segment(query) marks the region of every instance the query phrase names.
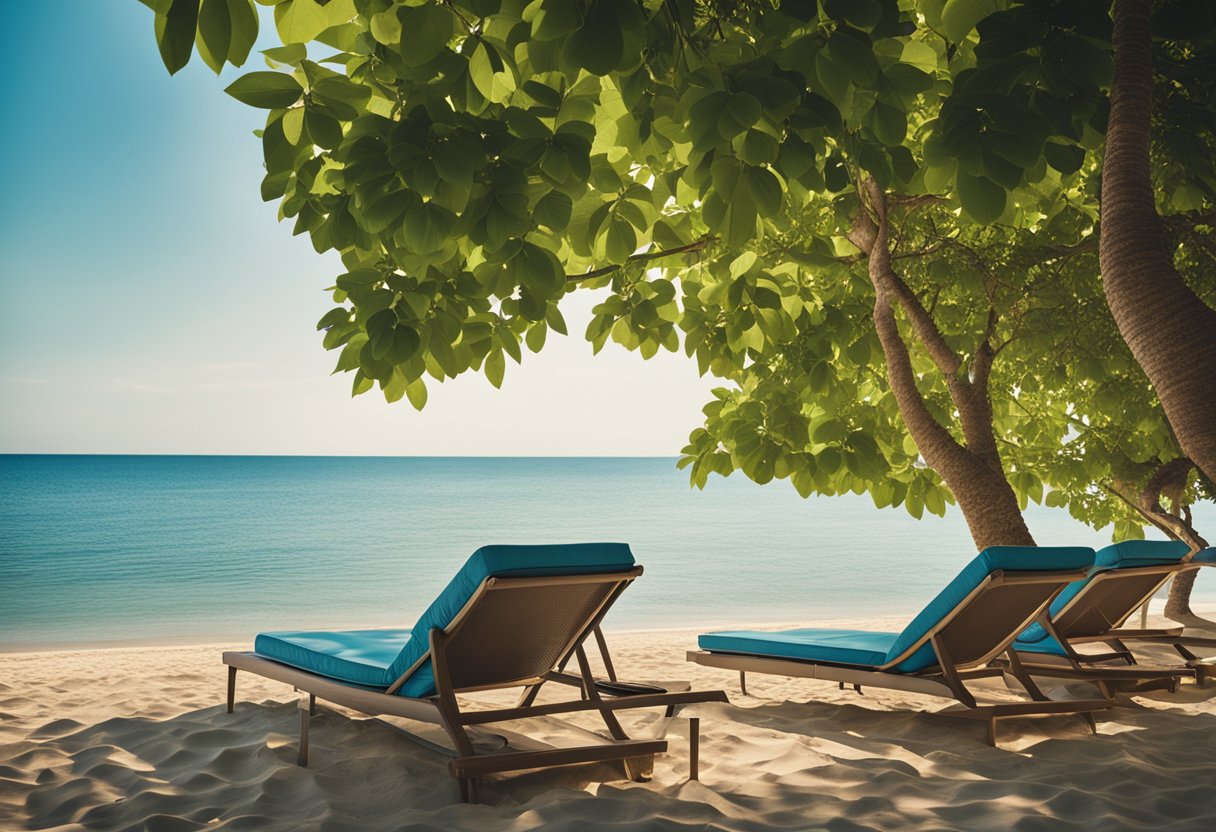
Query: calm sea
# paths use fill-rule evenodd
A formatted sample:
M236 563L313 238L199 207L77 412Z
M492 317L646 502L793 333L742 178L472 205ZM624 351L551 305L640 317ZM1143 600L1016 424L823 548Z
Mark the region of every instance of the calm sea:
M877 510L864 495L803 500L785 482L760 487L736 475L696 492L669 458L402 458L87 456L0 456L0 650L108 642L243 639L263 629L409 625L471 552L482 544L625 540L647 572L621 599L606 623L613 628L654 628L798 621L863 614L914 614L975 552L960 515L916 521L901 510ZM1040 544L1102 545L1108 538L1073 521L1064 512L1031 506L1027 518ZM1209 609L1216 604L1216 581L1204 575L1195 598ZM1208 510L1198 520L1216 528L1216 512Z

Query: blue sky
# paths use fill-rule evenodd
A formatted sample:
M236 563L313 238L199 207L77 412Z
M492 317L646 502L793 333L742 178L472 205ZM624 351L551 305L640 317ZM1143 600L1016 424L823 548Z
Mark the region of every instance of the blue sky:
M574 297L564 309L574 337L552 340L544 353L509 368L502 392L478 376L432 386L427 410L416 414L407 404L387 405L376 393L350 399L348 375L328 376L337 356L324 352L312 325L330 305L323 289L341 269L335 255L320 256L276 219L276 205L260 202L261 148L253 133L265 116L222 93L233 76L261 66L261 56L217 79L197 58L174 78L167 76L155 48L151 12L136 0L78 1L54 8L32 0L8 0L0 47L5 127L0 132L6 184L0 219L0 452L466 454L676 454L696 425L712 384L681 356L661 355L649 362L612 345L595 358L581 335L593 299Z

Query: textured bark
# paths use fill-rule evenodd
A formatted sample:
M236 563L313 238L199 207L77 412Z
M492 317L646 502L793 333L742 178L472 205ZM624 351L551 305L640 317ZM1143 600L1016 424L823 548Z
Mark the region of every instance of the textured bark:
M1216 479L1216 313L1187 286L1173 265L1172 252L1155 207L1149 157L1152 96L1151 44L1148 0L1116 0L1114 36L1115 70L1102 176L1100 259L1105 295L1118 329L1153 385L1183 451L1209 479Z
M1191 522L1188 509L1183 505L1183 496L1193 463L1188 457L1180 457L1164 464L1156 471L1140 495L1140 505L1143 513L1151 519L1171 537L1184 542L1194 551L1206 548L1208 543L1194 528ZM1167 617L1178 619L1195 615L1189 605L1190 596L1197 574L1197 569L1178 574L1172 581L1164 611ZM1170 510L1166 510L1162 502L1162 497L1170 503Z
M979 550L994 545L1036 545L1023 519L1015 494L1006 477L997 452L987 385L988 373L994 353L989 344L982 346L969 378L962 373L962 359L949 348L928 311L892 267L885 196L871 181L864 186L875 216L860 212L849 237L867 256L868 271L876 293L874 312L876 332L883 350L889 383L907 427L926 463L938 473L953 492ZM946 379L951 396L958 410L966 444L960 444L930 411L918 389L906 342L899 331L892 305L899 303L915 332Z
M1209 545L1194 527L1189 507L1182 501L1190 473L1195 466L1188 457L1179 457L1160 465L1137 495L1126 485L1115 484L1107 487L1110 492L1124 501L1155 527L1172 539L1184 542L1195 552ZM1172 581L1164 611L1166 616L1179 621L1195 617L1189 606L1190 595L1197 575L1197 569L1178 574ZM1169 510L1163 504L1163 499L1169 502Z

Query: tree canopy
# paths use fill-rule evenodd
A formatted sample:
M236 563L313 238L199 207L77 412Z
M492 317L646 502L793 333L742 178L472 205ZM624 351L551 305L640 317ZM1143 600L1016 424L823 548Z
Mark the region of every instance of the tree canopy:
M317 325L358 395L378 386L386 399L424 407L431 383L478 371L499 387L509 365L567 330L560 303L571 291L602 290L586 335L597 352L610 340L646 356L683 349L703 371L725 380L683 452L694 484L737 469L759 482L788 477L801 493L869 492L877 505L943 514L948 502L999 490L1005 514L1044 496L1085 520L1133 537L1147 520L1101 485L1143 476L1180 453L1147 383L1104 312L1097 268L1098 173L1112 71L1110 3L978 0L643 0L281 0L272 10L281 45L263 52L270 69L243 74L227 91L268 114L261 137L267 172L261 190L319 251L337 250L346 269L332 288L335 306ZM1194 286L1212 296L1211 227L1216 200L1211 85L1188 87L1212 53L1166 39L1157 86L1164 90L1157 158L1159 209L1172 216ZM212 69L245 63L259 20L249 0L142 0L156 11L156 35L170 73L187 64L194 46ZM1165 38L1211 38L1212 9L1199 1L1163 7L1154 24ZM978 542L1020 533L1006 521L981 533L973 520L992 506L963 506Z

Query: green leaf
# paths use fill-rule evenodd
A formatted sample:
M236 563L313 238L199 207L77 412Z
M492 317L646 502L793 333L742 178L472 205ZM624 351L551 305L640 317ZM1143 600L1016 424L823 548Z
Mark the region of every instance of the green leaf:
M570 222L573 207L573 203L570 197L564 193L555 190L550 192L540 199L533 212L533 217L537 224L547 227L556 232L562 232Z
M305 108L297 107L288 110L284 113L281 123L284 137L293 145L299 145L304 135L304 116Z
M845 20L863 29L872 29L878 24L882 17L882 8L877 0L823 0L823 8L825 13L832 18Z
M408 382L403 372L399 369L394 369L388 381L387 382L381 381L381 388L386 402L390 403L394 403L402 398L406 391L408 386Z
M958 193L964 211L977 223L988 224L998 219L1005 209L1007 195L1004 188L984 176L974 176L959 169L956 180Z
M946 0L942 13L942 28L945 35L954 43L962 42L975 27L978 22L997 10L996 0Z
M505 357L502 349L495 349L487 355L483 367L484 372L487 378L496 389L502 386L505 370Z
M227 0L231 30L231 36L227 56L227 63L238 67L244 64L257 39L259 28L257 11L251 0Z
M939 59L937 52L925 41L910 39L904 43L900 59L903 63L908 64L926 73L932 74L936 71Z
M307 57L307 47L303 44L292 44L271 48L260 51L264 56L274 63L292 66L299 66Z
M227 59L232 39L232 23L228 0L202 0L199 12L196 43L201 58L214 72L219 73Z
M1048 164L1053 168L1063 174L1071 174L1080 169L1084 162L1085 153L1083 148L1076 146L1053 141L1048 141L1044 147L1044 155Z
M336 148L341 141L343 135L340 123L335 118L318 111L315 107L310 107L305 110L303 118L303 127L313 144L328 149ZM284 131L286 136L287 128L284 124Z
M244 74L225 89L227 93L243 103L255 107L266 109L286 108L298 101L303 93L303 88L292 76L284 73L265 71Z
M425 254L438 250L447 241L455 223L455 216L448 210L433 202L417 202L406 211L402 228L403 239L414 253Z
M592 74L601 76L606 75L618 67L624 57L625 44L623 26L617 0L591 0L583 25L567 38L563 46L563 61L575 66L580 66Z
M902 109L879 100L875 102L866 115L865 124L880 142L889 146L900 145L906 137L907 131L907 115Z
M157 14L155 18L155 33L163 63L171 75L176 73L188 63L195 43L200 0L174 0L166 12Z
M366 105L368 97L371 97L371 91L361 84L357 84L341 75L332 75L332 77L318 79L311 90L316 100L332 110L334 115L345 120L353 120L359 116L359 109Z
M826 444L838 442L846 436L847 430L843 424L837 421L830 420L821 423L814 430L811 437L813 442L817 444Z
M621 216L615 216L610 221L606 236L606 252L610 261L614 263L624 263L635 251L637 247L637 238L633 226Z
M369 27L373 38L378 42L387 46L396 46L400 44L402 36L402 28L398 13L399 6L392 6L387 10L371 15Z
M752 165L762 165L774 162L777 158L779 147L776 139L764 132L750 128L744 134L740 150L740 158Z
M421 377L408 383L405 388L405 393L410 403L415 409L419 411L423 410L427 401L427 389L424 381Z
M368 346L374 359L383 359L393 347L394 334L397 321L396 313L390 309L383 309L370 317L367 321L365 328L368 335Z
M865 86L873 83L879 75L879 65L873 51L873 47L869 39L865 34L846 27L840 27L829 38L826 48L827 53L833 63L837 64L845 73L850 81L859 86Z
M531 4L524 12L524 20L531 23L532 37L539 41L550 41L567 36L578 29L582 24L582 17L578 4L562 0L542 0L542 2ZM530 18L528 10L532 10Z
M431 157L440 178L466 192L472 187L474 175L485 164L485 157L478 147L472 146L467 142L453 137L436 145L432 151Z
M285 0L274 7L275 24L283 44L304 43L314 40L320 33L330 26L329 18L324 8L314 0Z
M474 47L469 59L469 74L477 90L488 100L492 100L494 71L491 62L488 45L479 40Z
M401 29L401 54L406 63L413 66L419 66L429 63L441 54L456 31L456 18L448 9L437 4L428 3L424 5L399 7L399 14Z

